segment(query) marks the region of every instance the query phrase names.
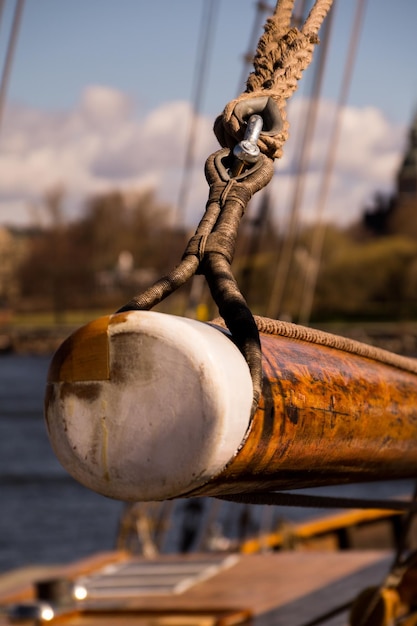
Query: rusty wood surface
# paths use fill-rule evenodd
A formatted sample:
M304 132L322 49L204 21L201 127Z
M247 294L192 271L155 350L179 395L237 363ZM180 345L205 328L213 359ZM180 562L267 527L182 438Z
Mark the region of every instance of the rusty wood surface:
M283 337L262 335L264 380L262 397L243 446L221 474L195 493L209 495L229 494L252 490L286 489L345 483L417 477L417 375L385 364L329 347Z

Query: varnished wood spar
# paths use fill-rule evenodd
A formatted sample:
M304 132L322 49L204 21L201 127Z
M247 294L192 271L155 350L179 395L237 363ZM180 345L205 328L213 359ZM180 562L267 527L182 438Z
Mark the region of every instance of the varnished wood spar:
M417 375L373 360L328 347L283 337L262 335L264 379L263 395L243 445L233 459L217 477L191 494L208 495L230 494L249 490L284 489L308 487L341 483L417 477Z
M45 415L52 446L63 466L82 484L109 497L134 501L160 500L193 495L225 495L257 490L284 489L417 476L417 369L414 361L392 357L359 344L351 346L360 356L335 337L321 335L320 343L278 334L261 334L264 380L260 404L251 422L252 385L246 361L228 336L216 327L191 320L145 311L134 311L99 319L78 330L62 344L51 362L45 399Z

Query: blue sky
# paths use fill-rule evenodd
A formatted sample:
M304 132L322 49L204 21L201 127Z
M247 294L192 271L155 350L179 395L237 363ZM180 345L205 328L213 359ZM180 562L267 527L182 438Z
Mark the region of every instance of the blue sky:
M21 30L9 92L9 100L47 109L61 109L73 106L85 84L104 84L126 92L147 109L166 101L189 98L203 5L211 0L69 0L26 0ZM358 105L377 104L397 121L407 121L417 100L417 72L415 66L417 55L417 2L413 0L368 0L350 101ZM214 116L235 95L242 72L242 56L246 52L255 15L255 0L221 0L203 109ZM334 95L337 89L355 6L354 0L336 0L334 26L325 95ZM15 1L7 0L5 17L1 34L4 45L6 27Z
M56 176L39 176L39 193L31 180L41 169L42 163L63 158L59 153L58 128L66 124L73 129L82 112L85 136L91 131L86 122L93 117L101 101L106 111L114 106L125 137L129 133L126 123L130 123L133 134L141 126L141 141L155 123L163 150L162 128L167 127L166 144L177 146L177 167L181 137L172 138L174 120L180 125L179 103L190 103L193 76L203 5L211 0L26 0L21 29L8 94L8 106L0 149L0 157L14 156L5 164L16 183L13 189L9 179L3 185L0 175L0 209L6 221L12 214L26 220L23 204L39 202L46 185L63 184L80 202L81 194L105 188L103 176L95 184L79 183L83 173L77 172L76 181L63 179L63 166ZM417 0L367 0L364 23L348 104L351 114L350 123L359 135L360 120L374 128L369 109L375 112L375 129L384 134L378 145L389 144L391 163L397 151L397 163L405 142L406 129L417 107L417 38L415 32L417 21ZM214 118L237 92L256 11L256 0L219 0L219 8L202 109L202 126L208 132ZM327 108L323 112L323 120L337 97L356 3L352 0L336 0L334 23L323 92ZM146 181L166 187L161 195L167 198L173 195L175 173L172 163L164 173L153 171L134 178L126 175L121 184L140 184ZM106 158L104 130L99 140L96 125L89 146L72 143L72 149L91 151L93 142L101 141L101 158L107 159L107 171L111 171L111 160L118 150L112 145ZM15 0L7 0L0 32L0 52L3 56ZM354 200L360 202L373 191L363 185ZM124 145L134 150L119 138L118 166L128 158L121 151ZM287 165L283 164L283 177L290 173L288 163L292 151L290 146ZM17 144L26 147L19 161L16 157ZM114 138L120 132L113 115L112 119ZM298 97L302 96L308 83L305 77ZM68 160L72 163L69 144L64 144ZM382 171L373 181L376 186L381 184ZM209 138L203 141L204 147L215 146ZM198 193L194 199L196 212L201 199ZM33 126L36 117L36 145L34 145ZM185 143L187 126L183 125L183 139ZM27 155L32 155L30 172ZM22 175L15 173L20 163ZM395 169L391 164L391 179Z

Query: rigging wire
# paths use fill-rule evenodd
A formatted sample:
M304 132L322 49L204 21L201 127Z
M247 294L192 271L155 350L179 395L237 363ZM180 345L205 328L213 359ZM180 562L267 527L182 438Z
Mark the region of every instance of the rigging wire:
M178 197L176 215L178 223L182 225L184 220L185 210L189 196L192 170L195 158L195 151L198 134L198 126L204 94L204 90L209 64L209 54L212 47L212 43L218 14L219 4L219 0L210 0L212 1L202 3L203 9L198 40L199 41L193 79L192 98L193 107L190 127L187 144L183 170L183 174Z
M283 300L293 257L300 218L300 210L305 190L306 176L311 153L312 142L317 118L319 99L322 85L334 11L334 7L329 13L323 28L323 35L322 44L318 50L319 56L315 68L315 72L312 83L311 96L301 142L300 152L296 160L297 167L296 176L296 182L291 204L287 233L279 259L266 312L267 317L279 317L282 312Z
M250 68L253 63L254 56L264 19L264 13L269 12L273 12L274 8L262 0L259 0L256 5L256 10L255 17L253 22L247 51L243 56L243 70L238 84L237 95L239 95L244 88ZM207 287L202 276L194 276L188 300L187 308L185 313L187 317L197 317L197 319L209 319L209 313L205 303L205 294ZM261 228L264 216L266 220L266 216L261 209L261 213L256 220L256 224ZM248 283L249 276L243 275L244 282ZM203 27L206 22L203 18ZM257 244L252 244L252 249ZM252 240L256 237L254 233ZM260 204L266 207L265 203ZM249 251L246 256L250 256ZM265 194L266 189L262 190Z
M309 262L305 270L303 296L299 314L299 323L307 325L310 320L312 308L322 254L326 229L326 224L324 220L324 214L327 201L340 138L343 119L343 114L349 91L358 47L359 39L363 23L366 4L366 0L357 0L356 9L352 29L351 39L345 66L341 88L337 105L337 111L331 134L327 156L315 210L316 220Z
M197 141L198 137L199 117L201 111L207 74L209 67L209 60L219 9L219 0L214 0L210 2L203 2L198 41L199 42L194 70L192 93L192 112L180 185L174 218L180 228L184 228L185 213L190 193ZM192 280L189 294L184 305L183 313L186 317L203 318L207 317L205 307L199 304L203 298L204 282L201 276L194 276Z
M270 199L269 186L260 192L260 199L258 211L256 217L251 220L251 232L244 257L246 258L243 269L241 279L242 291L247 298L251 288L251 282L253 270L253 262L259 251L262 231L267 221L269 211ZM272 13L274 8L269 5L262 0L259 0L256 5L256 11L251 30L247 51L243 57L243 67L241 76L238 85L237 94L241 93L246 81L251 67L253 63L255 52L259 38L259 34L264 20L264 12Z
M0 24L1 26L1 22L3 14L5 4L5 0L0 0Z
M273 205L273 194L270 186L263 189L259 196L259 201L256 215L251 221L252 228L247 248L245 255L246 259L242 273L241 279L242 283L242 291L248 299L252 289L255 261L262 248L262 241L263 235L270 225L268 223ZM250 43L248 51L244 57L245 61L243 75L247 77L248 73L248 67L253 61L257 40L262 22L262 16L263 12L272 9L268 5L261 1L257 2L257 10L250 38ZM307 13L307 0L300 0L294 11L292 18L293 26L300 27L305 20ZM241 79L243 84L244 78Z
M264 13L267 12L272 13L275 7L273 7L262 0L259 0L256 5L256 12L252 27L247 51L243 58L244 61L241 76L239 80L237 93L239 94L244 88L251 67L253 63L254 56L264 18Z
M25 0L17 0L14 13L9 40L7 47L6 56L3 67L0 84L0 128L3 117L7 91L17 40L24 6ZM4 2L1 2L0 7L0 19L2 15L4 6Z

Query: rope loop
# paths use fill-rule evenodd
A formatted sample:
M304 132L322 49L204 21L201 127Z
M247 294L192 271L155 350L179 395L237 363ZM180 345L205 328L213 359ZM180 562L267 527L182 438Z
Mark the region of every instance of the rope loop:
M233 275L231 268L239 224L250 198L269 183L273 174L273 159L281 156L283 145L288 135L288 123L286 119L285 102L295 89L303 71L311 60L314 46L318 41L317 32L333 0L317 0L301 31L289 25L295 0L278 0L273 17L267 20L264 34L260 40L254 62L254 72L249 76L245 93L227 105L223 113L215 122L215 133L224 149L213 154L206 160L205 173L210 190L205 212L194 235L189 241L179 265L143 293L135 297L118 311L149 310L185 283L197 272L204 275L220 314L231 332L232 338L247 361L253 382L253 397L252 414L256 409L262 386L262 356L258 328ZM245 137L245 126L253 113L261 115L263 122L260 139L256 138L261 151L257 162L243 170L235 167L232 150Z
M118 311L148 310L160 302L190 279L193 274L199 273L205 276L213 298L237 346L241 351L247 362L251 373L253 385L253 400L252 411L256 409L262 386L262 358L259 335L256 323L239 288L231 270L238 230L241 218L251 197L271 180L273 173L273 162L262 153L258 162L237 178L230 177L227 167L232 165L232 156L229 150L222 149L207 158L205 170L210 189L206 209L193 237L188 242L180 264L167 275L159 280L142 294L134 298Z
M301 30L289 24L295 0L279 0L273 16L268 18L254 58L254 71L249 75L244 93L227 104L223 112L214 122L214 132L220 144L225 147L231 148L242 139L245 127L245 121L238 112L239 107L246 102L266 98L272 101L282 121L281 129L274 133L262 131L258 144L261 151L271 159L280 158L283 152L283 146L288 137L288 123L286 117L286 102L296 89L303 72L311 62L314 46L319 43L318 31L324 18L332 4L332 0L317 0Z

